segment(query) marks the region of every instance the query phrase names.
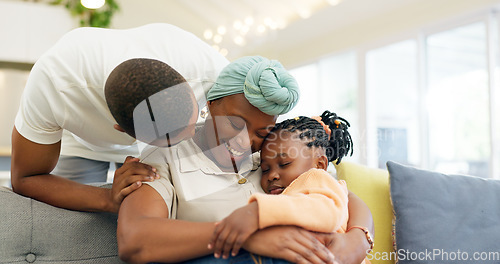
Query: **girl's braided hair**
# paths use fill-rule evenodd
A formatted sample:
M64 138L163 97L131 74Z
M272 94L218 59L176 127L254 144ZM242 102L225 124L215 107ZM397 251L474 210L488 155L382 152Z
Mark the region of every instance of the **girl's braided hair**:
M323 126L320 122L312 118L301 116L291 119L285 120L275 125L268 136L274 132L280 130L288 131L292 133L296 132L300 132L299 137L302 140L306 139L308 141L306 145L309 147L321 147L325 149L327 158L329 162L336 161L337 166L343 157L348 155L349 151L351 156L353 152L353 144L351 136L347 130L350 125L348 121L327 110L320 117L322 122L329 127L331 131L331 135L328 135Z

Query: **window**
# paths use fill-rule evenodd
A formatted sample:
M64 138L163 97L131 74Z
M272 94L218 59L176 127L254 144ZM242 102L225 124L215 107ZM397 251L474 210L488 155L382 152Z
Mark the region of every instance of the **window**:
M354 145L354 151L353 156L347 159L354 162L359 158L361 148L359 146L359 136L358 93L358 82L356 56L355 52L350 52L326 58L314 63L290 70L290 73L297 79L301 92L301 97L296 107L289 113L280 117L279 120L290 118L301 115L304 116L317 116L328 110L344 118L350 123L351 127L349 131L353 139Z
M385 168L385 163L389 160L407 164L419 164L419 158L418 109L417 78L417 45L415 40L408 40L367 52L366 57L366 86L368 107L367 112L368 118L368 131L371 136L367 139L371 149L372 158L377 160L378 167Z
M362 149L360 145L360 124L358 106L358 89L357 57L355 52L348 52L320 60L318 63L321 92L319 98L320 98L321 112L325 110L329 110L336 113L341 117L345 118L350 124L349 132L353 140L353 156L345 159L354 162L359 161Z
M429 125L429 150L430 168L447 173L468 174L487 177L489 173L489 158L491 154L490 132L489 97L487 57L487 44L486 25L483 21L428 36L426 40L427 52L427 76L428 92L426 97Z
M330 109L351 121L354 141L358 155L354 160L383 168L388 160L450 174L467 174L485 177L493 177L500 172L500 144L498 115L500 117L499 96L497 74L500 64L500 51L500 45L494 43L500 36L494 12L469 19L469 24L455 24L427 35L421 31L409 38L366 49L361 49L323 59L292 71L297 74L303 97L293 114L317 115L319 110ZM463 18L456 23L463 23Z
M288 113L280 117L280 120L291 118L298 116L314 116L318 115L321 110L321 107L318 102L319 87L319 83L318 68L317 64L311 64L290 70L290 74L292 74L298 82L300 90L300 98L296 106Z

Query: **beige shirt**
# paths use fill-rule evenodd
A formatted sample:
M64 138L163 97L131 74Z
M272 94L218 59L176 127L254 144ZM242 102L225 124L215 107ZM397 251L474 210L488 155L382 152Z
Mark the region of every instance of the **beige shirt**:
M256 153L243 163L238 173L222 172L214 162L209 159L193 141L189 139L169 148L149 147L142 152L141 161L157 168L161 178L152 182L144 182L152 187L161 195L169 209L169 216L176 219L199 222L207 222L220 221L236 209L246 205L251 195L255 193L263 193L260 184L261 172L260 165L260 155Z

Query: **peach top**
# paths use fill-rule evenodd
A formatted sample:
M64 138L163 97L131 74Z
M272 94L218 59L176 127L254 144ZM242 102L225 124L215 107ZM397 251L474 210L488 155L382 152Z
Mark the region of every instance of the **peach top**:
M294 225L299 226L311 231L324 232L340 232L345 233L348 217L348 191L345 181L338 181L333 177L327 171L319 169L311 169L295 179L282 193L282 195L273 195L258 193L254 194L250 197L249 202L257 201L259 209L259 228L263 229L270 226L279 225Z

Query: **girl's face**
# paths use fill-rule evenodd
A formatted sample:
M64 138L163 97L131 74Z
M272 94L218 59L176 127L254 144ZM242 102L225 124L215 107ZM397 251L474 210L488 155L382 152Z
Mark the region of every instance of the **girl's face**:
M326 169L328 163L322 149L313 147L307 147L305 142L300 139L297 134L282 130L278 130L270 134L262 146L261 155L261 165L262 171L261 186L266 193L273 194L279 194L294 180L301 174L312 168Z
M262 112L257 108L250 104L243 94L234 94L208 103L210 116L205 123L205 140L213 160L221 167L233 169L252 153L260 150L263 140L267 135L276 121L277 116L268 115Z

